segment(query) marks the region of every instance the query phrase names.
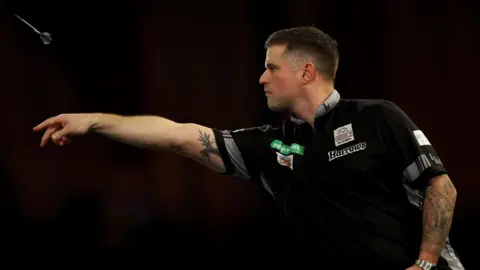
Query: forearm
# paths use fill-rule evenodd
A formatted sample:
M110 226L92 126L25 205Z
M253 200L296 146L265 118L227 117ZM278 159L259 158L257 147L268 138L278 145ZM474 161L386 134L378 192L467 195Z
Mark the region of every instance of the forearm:
M172 149L176 147L175 129L182 125L168 119L156 116L123 116L111 114L103 114L99 113L92 115L92 123L90 131L97 133L111 139L130 145L137 147L153 149Z
M444 246L450 230L457 194L455 188L447 175L442 175L432 179L426 191L423 207L423 237L420 252L420 258L436 264L440 255L440 251Z

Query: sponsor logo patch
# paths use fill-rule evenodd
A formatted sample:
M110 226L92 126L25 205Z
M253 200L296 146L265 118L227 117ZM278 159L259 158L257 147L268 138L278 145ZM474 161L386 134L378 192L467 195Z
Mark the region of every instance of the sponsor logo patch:
M276 150L285 155L294 154L303 155L304 153L304 146L294 143L290 145L285 145L282 141L278 140L275 140L271 142L270 147Z
M277 161L280 165L288 167L292 170L293 170L293 161L294 155L289 155L287 156L282 154L278 152L276 152L277 156Z
M429 141L422 131L420 130L414 130L413 133L416 139L419 144L419 146L430 145L431 145Z
M340 150L336 150L330 151L328 152L329 162L341 157L360 151L364 150L367 148L367 144L366 142L362 142L342 149Z
M337 146L337 147L341 145L349 142L354 140L354 137L352 125L351 123L344 126L338 128L334 130L334 136L335 146Z

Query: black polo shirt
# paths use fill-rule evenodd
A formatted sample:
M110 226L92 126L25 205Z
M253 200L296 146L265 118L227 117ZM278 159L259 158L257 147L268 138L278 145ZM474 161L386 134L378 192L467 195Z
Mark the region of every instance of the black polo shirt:
M379 265L396 267L388 269L404 269L412 265L418 256L422 233L422 207L424 190L430 178L447 172L437 154L425 135L400 108L393 103L385 100L343 100L335 89L317 111L313 129L309 124L295 118L285 121L281 127L266 126L241 129L233 131L214 129L217 144L227 168L227 173L241 178L259 180L271 195L290 221L305 237L307 249L321 260L331 259L356 260L359 265ZM456 264L457 260L453 252L442 252L442 256ZM447 244L446 251L452 248Z

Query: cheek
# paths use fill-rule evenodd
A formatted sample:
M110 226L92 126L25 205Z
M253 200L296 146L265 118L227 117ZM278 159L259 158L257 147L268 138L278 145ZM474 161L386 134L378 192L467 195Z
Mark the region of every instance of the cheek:
M277 77L275 81L275 90L280 94L286 96L294 95L296 93L297 85L295 78L287 77Z
M275 90L279 92L288 92L290 88L291 89L294 84L294 78L291 78L281 74L275 74L275 76L272 76L272 87L273 85L276 89Z

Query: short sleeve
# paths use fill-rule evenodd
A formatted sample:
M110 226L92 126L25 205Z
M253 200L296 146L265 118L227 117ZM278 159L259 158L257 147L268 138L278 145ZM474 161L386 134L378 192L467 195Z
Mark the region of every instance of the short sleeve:
M226 172L223 174L232 175L244 179L255 179L259 178L260 172L262 170L263 148L266 136L270 133L278 130L269 125L264 125L266 126L245 128L231 131L229 130L225 130L213 129L217 146L226 167Z
M408 116L405 112L391 101L386 101L379 106L379 111L376 111L378 120L376 124L383 144L387 151L390 160L394 162L393 166L397 169L401 170L406 183L413 188L420 189L426 186L431 178L441 174L446 174L447 172L435 150L424 133Z

